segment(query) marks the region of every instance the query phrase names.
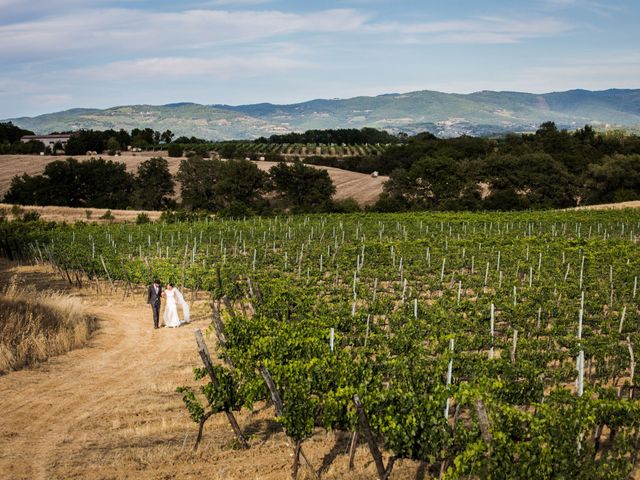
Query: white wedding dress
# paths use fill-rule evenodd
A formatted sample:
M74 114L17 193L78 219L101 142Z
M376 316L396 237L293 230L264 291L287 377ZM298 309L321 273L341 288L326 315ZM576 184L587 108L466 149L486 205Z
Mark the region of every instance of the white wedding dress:
M169 290L165 290L166 302L163 318L165 326L171 328L179 327L182 323L188 323L190 320L190 311L188 306L179 290L175 288ZM184 320L184 322L180 320L177 307L179 304L182 309Z

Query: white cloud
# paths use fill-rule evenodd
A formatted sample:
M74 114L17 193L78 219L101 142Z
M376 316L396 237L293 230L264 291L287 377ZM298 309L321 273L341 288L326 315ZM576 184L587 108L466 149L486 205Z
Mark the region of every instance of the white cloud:
M553 18L524 19L503 17L479 17L474 19L406 24L394 23L371 25L365 28L374 33L394 33L401 36L398 40L405 38L412 38L417 42L443 43L492 44L515 43L531 38L554 36L570 30L571 26L566 22Z
M44 105L48 107L55 107L68 104L72 99L72 95L65 93L50 93L44 94L34 95L32 98L34 102Z
M618 5L613 4L596 0L543 0L544 6L551 10L572 8L573 9L582 9L602 17L609 17L614 14L619 13L624 11L624 8Z
M263 4L270 3L274 0L211 0L205 3L205 5L220 6L237 6L258 5Z
M536 92L577 88L596 89L621 88L640 88L640 54L632 54L620 54L607 57L600 57L596 59L550 60L543 66L532 67L524 71L520 81L526 82Z
M0 61L19 63L70 60L83 53L89 62L126 56L183 56L187 52L253 44L286 35L322 33L377 35L384 42L495 44L519 42L529 38L553 36L572 28L565 22L552 18L533 18L483 17L458 20L411 23L374 22L369 15L352 9L335 9L304 13L292 13L272 10L256 11L247 10L233 11L210 9L189 10L178 12L163 12L121 8L78 8L56 16L0 26ZM0 0L9 3L15 0ZM263 0L243 0L251 2Z
M275 55L270 56L236 57L228 56L217 58L161 57L149 58L127 61L119 61L95 68L75 69L61 73L69 78L86 77L102 80L122 80L130 82L142 79L155 79L188 78L192 79L202 77L218 80L227 80L239 77L245 78L256 77L272 73L282 73L292 69L307 68L312 66L306 63Z
M174 51L185 50L190 51L227 45L240 45L258 41L276 36L304 32L336 32L351 31L362 26L366 20L366 16L353 10L341 9L299 14L274 11L249 11L193 10L175 13L156 12L128 9L89 9L76 11L57 17L10 25L0 26L0 59L31 61L38 59L68 57L83 50L88 56L106 54L123 56L129 53Z

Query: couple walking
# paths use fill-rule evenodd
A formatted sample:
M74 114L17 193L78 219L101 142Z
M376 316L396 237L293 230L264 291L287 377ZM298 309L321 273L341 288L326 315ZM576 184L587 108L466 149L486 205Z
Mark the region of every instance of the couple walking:
M180 291L168 282L164 291L159 280L154 280L153 284L148 287L147 304L152 308L154 329L159 328L159 322L161 302L161 298L166 298L166 304L163 316L164 326L168 328L174 328L190 321L190 312L188 304L185 301ZM180 305L183 311L184 321L179 320L177 305Z

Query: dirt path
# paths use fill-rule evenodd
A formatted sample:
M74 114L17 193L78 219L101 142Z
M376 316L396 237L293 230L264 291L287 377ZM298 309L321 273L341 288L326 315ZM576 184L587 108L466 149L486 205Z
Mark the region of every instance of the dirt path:
M199 300L193 307L192 324L176 329L152 330L150 315L144 302L144 292L141 288L133 299L122 300L122 293L96 295L94 290L71 289L47 268L15 265L0 260L0 282L5 283L15 274L20 282L60 290L81 298L88 311L100 318L100 328L86 347L52 359L35 368L11 373L0 378L0 477L12 479L186 479L287 479L292 454L285 437L273 421L271 409L259 406L252 413L244 410L237 416L241 427L250 440L251 447L248 451L234 450L233 435L223 415L215 416L207 423L202 445L197 453L191 450L196 431L175 389L178 385L192 384L192 367L199 365L193 334L194 328L206 328L208 321L207 301ZM358 449L356 473L348 473L346 450L349 438L342 434L319 432L304 444L305 451L324 479L371 479L375 471L364 446ZM399 462L392 478L424 478L420 468L413 462ZM300 478L312 478L303 467Z
M160 423L166 422L165 412L176 407L173 382L176 376L188 382L190 367L196 359L191 348L192 327L170 330L150 330L149 314L139 294L136 302L108 296L99 297L86 290L68 292L81 297L89 312L100 319L100 328L88 347L55 358L35 369L16 372L0 378L1 437L5 447L0 449L0 471L8 473L11 478L51 478L50 472L60 469L66 478L70 477L67 463L77 452L107 439L110 435L99 432L104 428L108 431L131 429L128 433L134 435L139 427L155 428L144 420L139 424L123 425L121 418L125 412L137 417L151 409L157 410ZM68 288L45 270L31 267L13 268L8 271L16 273L28 283L57 288ZM8 275L4 269L1 281L6 282ZM138 409L132 402L132 396L137 396ZM150 396L155 393L158 398L152 402ZM200 319L194 326L204 324Z

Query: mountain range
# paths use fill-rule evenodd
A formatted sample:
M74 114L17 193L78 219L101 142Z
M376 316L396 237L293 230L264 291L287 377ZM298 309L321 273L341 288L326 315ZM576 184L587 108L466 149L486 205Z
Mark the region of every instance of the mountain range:
M235 106L225 105L204 105L192 103L177 103L157 106L151 105L132 105L101 109L80 108L36 116L5 119L20 127L31 130L39 134L82 129L117 129L150 128L161 131L169 129L178 136L185 135L213 140L248 139L275 134L312 129L375 127L393 132L415 133L425 131L444 137L464 135L485 135L534 130L544 121L554 121L559 127L573 129L589 124L599 128L611 126L626 128L640 125L640 89L611 89L602 91L574 90L541 94L514 92L481 91L469 94L444 93L426 90L400 94L387 94L376 96L362 96L346 99L318 99L296 104L280 105L268 103Z

